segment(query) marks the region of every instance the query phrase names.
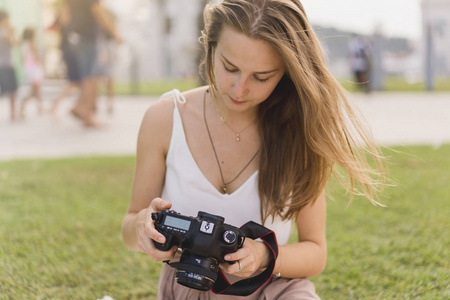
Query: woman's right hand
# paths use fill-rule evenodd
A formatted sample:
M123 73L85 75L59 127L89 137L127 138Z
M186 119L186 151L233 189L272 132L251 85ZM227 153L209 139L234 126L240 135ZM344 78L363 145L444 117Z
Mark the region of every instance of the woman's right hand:
M174 245L169 251L161 251L156 248L151 240L156 241L160 243L164 243L166 239L162 234L157 231L154 225L151 215L154 212L158 212L164 209L171 209L172 204L160 198L156 198L152 200L149 207L140 211L138 215L136 227L137 233L137 239L139 251L147 254L155 261L163 261L172 259L176 252L178 247Z

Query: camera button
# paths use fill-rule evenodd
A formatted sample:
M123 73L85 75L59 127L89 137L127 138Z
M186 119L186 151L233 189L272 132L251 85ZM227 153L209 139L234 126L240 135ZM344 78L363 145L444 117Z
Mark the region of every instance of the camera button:
M226 230L223 236L224 241L228 244L232 244L236 241L237 237L236 233L234 231Z

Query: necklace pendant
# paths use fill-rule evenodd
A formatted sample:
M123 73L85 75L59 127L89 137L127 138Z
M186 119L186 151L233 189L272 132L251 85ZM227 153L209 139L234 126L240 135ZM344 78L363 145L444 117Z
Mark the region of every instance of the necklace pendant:
M227 187L225 186L222 187L223 194L226 194L227 192Z
M236 134L236 141L240 141L240 134L238 134L240 133Z

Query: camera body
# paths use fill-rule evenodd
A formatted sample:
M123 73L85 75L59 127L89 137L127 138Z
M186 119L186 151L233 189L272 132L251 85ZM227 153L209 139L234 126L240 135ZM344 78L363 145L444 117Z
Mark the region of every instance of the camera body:
M215 258L220 263L225 262L223 259L226 254L237 251L241 245L243 237L240 235L239 228L223 223L225 218L199 211L196 218L184 216L172 210L162 210L161 212L152 214L152 217L155 221L155 226L158 231L166 237L166 242L163 244L154 242L156 248L162 251L166 251L176 245L180 248L201 256Z
M219 216L200 211L196 218L182 215L172 210L163 210L156 213L152 213L152 218L155 222L155 227L159 232L165 236L166 240L163 244L153 241L156 248L162 251L167 251L175 245L184 250L178 264L176 266L177 270L175 276L178 283L191 288L202 290L207 290L211 289L215 282L219 268L219 263L225 262L224 255L237 251L243 245L244 237L240 232L239 228L224 223L224 218Z

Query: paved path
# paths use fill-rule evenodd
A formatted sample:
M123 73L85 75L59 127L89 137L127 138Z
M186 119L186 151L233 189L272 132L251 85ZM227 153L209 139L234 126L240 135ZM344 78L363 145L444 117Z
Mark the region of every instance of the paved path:
M104 102L100 101L99 108L100 119L106 123L105 127L100 129L89 129L82 127L78 121L72 118L68 111L74 99L68 99L60 108L60 115L58 119L53 118L49 115L38 115L34 109L34 102L29 104L28 120L18 123L10 123L8 119L9 103L5 98L0 99L0 159L5 160L25 158L42 158L80 156L134 154L137 135L142 117L149 104L157 98L154 97L117 97L114 115L106 115ZM372 128L375 138L383 145L390 145L429 144L437 147L444 143L450 143L450 93L374 93L370 95L358 94L352 94L351 99L363 114ZM48 107L50 103L48 101L44 103Z
M355 103L371 126L375 138L383 145L395 145L426 144L438 147L445 143L450 143L450 93L375 93L370 95L355 94L351 96Z

